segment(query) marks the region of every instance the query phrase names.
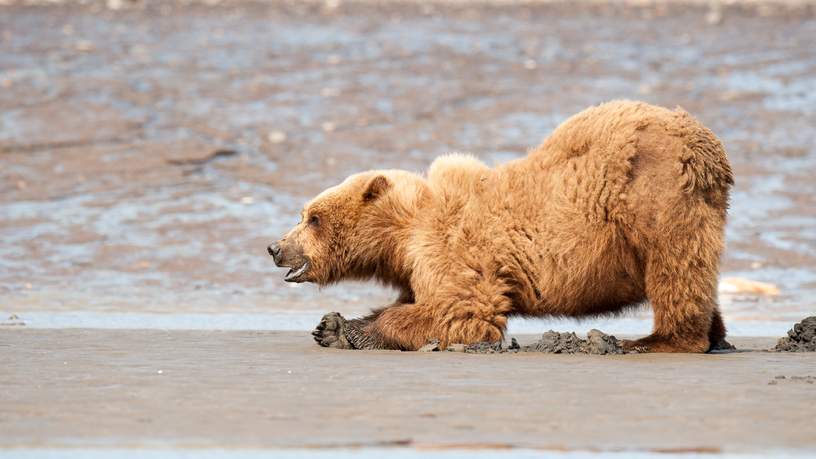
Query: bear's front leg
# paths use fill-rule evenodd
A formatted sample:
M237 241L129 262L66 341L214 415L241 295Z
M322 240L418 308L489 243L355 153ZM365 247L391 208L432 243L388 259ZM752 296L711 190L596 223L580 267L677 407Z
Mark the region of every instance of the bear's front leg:
M460 287L452 294L437 293L441 301L434 303L396 303L360 319L346 320L338 313L327 314L313 333L315 339L321 346L348 349L373 349L416 350L435 338L443 348L451 344L473 344L481 342L496 342L502 340L507 320L506 316L511 307L509 301L500 288L491 288L491 284L483 280L474 284Z
M364 328L366 334L375 338L381 348L405 350L416 350L434 339L439 340L440 347L444 348L451 344L473 344L481 342L494 342L501 341L506 327L506 317L498 311L494 304L479 304L470 299L439 305L407 304L386 309L374 320Z
M368 316L358 319L346 320L343 316L336 312L325 314L312 334L315 340L320 346L341 349L357 349L368 350L375 349L414 350L419 348L431 339L432 329L432 321L420 318L425 316L418 313L415 305L402 305L375 312ZM396 326L399 322L403 326Z
M375 318L380 312L376 312L366 317L358 319L347 320L340 314L336 312L325 314L312 334L315 340L320 346L341 349L386 349L380 341L371 333L366 329Z

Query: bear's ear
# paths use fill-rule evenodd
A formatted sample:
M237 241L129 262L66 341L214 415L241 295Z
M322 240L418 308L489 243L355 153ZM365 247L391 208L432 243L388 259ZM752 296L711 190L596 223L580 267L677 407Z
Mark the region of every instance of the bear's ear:
M390 188L391 184L384 175L377 175L369 181L365 188L363 195L363 202L371 202L375 200Z

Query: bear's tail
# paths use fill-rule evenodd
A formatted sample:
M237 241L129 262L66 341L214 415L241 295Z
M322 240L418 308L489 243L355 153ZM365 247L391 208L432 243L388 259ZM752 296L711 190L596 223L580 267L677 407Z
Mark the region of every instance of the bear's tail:
M685 180L683 190L687 193L701 192L707 195L712 194L721 195L727 200L730 189L734 183L733 173L724 147L719 139L708 129L686 112L678 108L675 112L685 139L685 145L680 158L682 169L682 175Z

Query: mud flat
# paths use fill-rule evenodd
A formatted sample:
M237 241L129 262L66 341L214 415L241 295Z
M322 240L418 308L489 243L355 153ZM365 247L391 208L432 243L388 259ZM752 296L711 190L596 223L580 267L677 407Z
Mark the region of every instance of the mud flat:
M815 447L816 353L767 352L777 339L732 339L740 352L709 355L595 355L347 352L316 348L306 331L329 309L353 316L393 300L392 293L362 285L328 289L284 284L274 273L265 246L293 223L306 199L364 167L422 170L439 154L469 150L490 164L520 156L572 113L609 98L634 98L691 111L723 139L738 178L729 219L723 274L775 283L779 295L726 294L720 299L731 334L782 335L791 324L812 313L816 281L816 214L814 105L814 8L793 11L725 5L721 11L673 3L630 9L585 3L503 5L327 2L325 8L302 2L229 2L238 8L179 2L123 2L123 11L61 5L26 7L15 1L0 12L0 237L0 456L143 457L170 457L200 447L197 457L233 456L245 448L293 448L336 459L366 450L370 457L403 457L403 452L471 448L458 457L528 451L617 452L618 457L689 452L786 452L812 457ZM591 325L618 336L651 328L651 318L638 317ZM516 324L538 334L519 338L519 346L530 346L546 329L573 330L576 324ZM112 447L160 448L158 453L107 454ZM283 328L304 332L207 331L213 328Z
M448 352L406 353L391 351L337 351L315 347L308 333L129 330L42 330L11 327L0 330L0 347L4 356L0 373L0 455L9 448L102 448L114 446L178 448L409 448L542 449L546 450L735 452L783 450L804 455L816 452L816 428L812 415L816 406L816 384L806 382L816 375L816 354L763 352L774 345L774 338L733 338L740 352L703 355L562 355L527 352L487 355ZM540 336L520 336L522 347Z
M303 202L352 173L373 167L424 171L436 156L453 151L471 152L490 165L522 156L567 117L591 105L614 98L631 98L689 110L724 141L737 178L729 219L723 275L775 284L780 294L761 296L731 293L722 298L725 320L735 334L782 335L790 324L812 313L816 286L816 223L814 74L816 62L812 44L816 29L813 8L742 7L730 1L695 6L681 2L645 2L634 8L600 2L434 2L249 2L101 1L25 6L29 1L1 1L0 32L0 319L16 314L29 326L70 316L97 317L101 314L244 314L314 310L354 316L393 301L393 293L365 285L323 289L285 284L266 253L266 246L296 222ZM757 330L759 321L782 321L785 329ZM531 328L534 332L575 329L575 324ZM615 334L621 331L599 323L591 327Z

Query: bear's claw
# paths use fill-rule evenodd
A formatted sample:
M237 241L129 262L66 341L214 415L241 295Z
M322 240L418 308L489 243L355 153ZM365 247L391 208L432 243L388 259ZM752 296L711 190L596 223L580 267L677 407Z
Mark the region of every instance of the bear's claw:
M341 349L353 349L353 347L348 341L345 335L345 327L346 321L343 316L336 312L325 314L312 334L315 340L320 346Z
M618 340L618 343L623 350L627 353L647 353L650 351L648 346L642 344L638 341L634 340Z

